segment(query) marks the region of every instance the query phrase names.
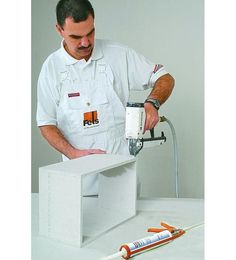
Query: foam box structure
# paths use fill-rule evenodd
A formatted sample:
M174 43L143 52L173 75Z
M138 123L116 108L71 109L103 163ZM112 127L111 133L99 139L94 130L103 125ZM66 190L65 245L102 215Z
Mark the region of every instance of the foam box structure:
M136 159L132 156L127 156L107 154L99 154L95 155L91 155L39 168L39 234L48 238L55 239L64 243L81 247L121 223L136 215L137 180L136 173ZM83 180L85 176L90 174L98 174L98 196L83 196Z

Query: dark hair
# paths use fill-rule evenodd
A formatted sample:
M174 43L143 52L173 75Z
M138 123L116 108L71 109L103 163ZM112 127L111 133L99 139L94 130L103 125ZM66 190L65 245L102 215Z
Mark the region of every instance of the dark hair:
M85 21L88 17L91 14L94 19L94 10L91 4L88 0L60 0L57 4L56 8L56 12L57 22L61 27L65 24L65 19L68 17L72 17L75 23L76 22Z

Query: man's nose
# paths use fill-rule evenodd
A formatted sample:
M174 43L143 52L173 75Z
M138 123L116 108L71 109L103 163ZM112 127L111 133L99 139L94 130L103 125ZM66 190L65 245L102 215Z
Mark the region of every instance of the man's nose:
M82 37L81 42L81 46L86 47L90 46L89 45L89 41L87 36L83 36L85 37Z

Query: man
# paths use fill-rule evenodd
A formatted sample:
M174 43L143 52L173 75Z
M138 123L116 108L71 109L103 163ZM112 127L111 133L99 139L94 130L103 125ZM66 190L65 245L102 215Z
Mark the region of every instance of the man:
M142 56L126 46L108 41L95 39L94 12L93 8L88 0L60 0L56 7L57 21L56 29L63 39L60 49L50 55L44 63L38 81L38 94L37 123L42 134L50 144L62 154L64 160L85 156L91 154L112 153L129 154L127 143L124 136L125 132L125 107L129 97L130 90L142 90L153 87L153 88L144 105L146 114L145 131L153 128L159 121L158 109L169 97L174 86L174 78L164 70L164 66L152 63Z

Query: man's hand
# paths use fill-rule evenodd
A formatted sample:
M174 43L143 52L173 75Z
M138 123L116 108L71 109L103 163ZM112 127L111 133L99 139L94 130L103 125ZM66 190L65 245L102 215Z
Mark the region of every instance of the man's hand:
M150 98L158 100L161 105L167 100L171 93L174 87L174 83L175 83L174 79L170 74L166 74L157 79L151 92L148 98ZM144 131L149 130L155 127L159 120L159 115L157 109L155 109L153 105L149 103L145 103L144 105L146 116L146 120L145 124Z
M70 153L71 154L67 156L69 156L69 159L73 159L89 155L96 154L105 154L106 152L106 151L99 149L86 149L82 150L74 148Z
M40 129L41 132L44 137L49 143L51 145L57 150L61 153L63 154L70 159L74 159L80 157L93 154L103 154L107 152L100 149L89 149L83 150L77 149L68 142L61 132L56 126L52 125L44 125L46 126L41 126Z
M159 115L157 109L150 103L145 103L144 105L146 116L144 131L144 134L146 130L149 130L155 127L159 120Z

